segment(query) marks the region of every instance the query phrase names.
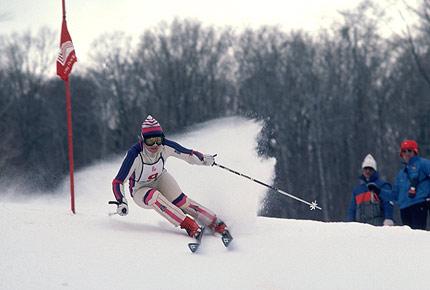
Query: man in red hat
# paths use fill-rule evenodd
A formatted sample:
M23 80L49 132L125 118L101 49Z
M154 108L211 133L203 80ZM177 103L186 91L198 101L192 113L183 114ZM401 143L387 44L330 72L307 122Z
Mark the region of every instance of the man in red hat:
M425 230L427 226L427 218L430 207L430 160L418 156L419 151L417 142L414 140L405 140L400 145L400 155L404 165L398 173L392 191L381 189L381 196L397 202L400 208L402 223L409 226L413 229L420 229Z

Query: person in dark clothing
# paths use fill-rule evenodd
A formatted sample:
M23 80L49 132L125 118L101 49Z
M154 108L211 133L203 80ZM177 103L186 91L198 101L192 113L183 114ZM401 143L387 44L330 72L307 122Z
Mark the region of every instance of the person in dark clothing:
M379 174L377 170L377 165L375 160L371 154L368 154L364 159L362 165L362 174L359 178L359 184L353 189L352 196L348 212L348 221L353 222L357 222L371 224L377 226L390 226L394 225L393 218L393 205L388 200L380 198L379 194L382 187L387 190L391 190L391 185L387 182L379 178Z

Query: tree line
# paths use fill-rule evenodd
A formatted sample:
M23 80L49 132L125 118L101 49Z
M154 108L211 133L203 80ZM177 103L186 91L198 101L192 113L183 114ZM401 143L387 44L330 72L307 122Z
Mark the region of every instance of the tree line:
M143 31L137 45L132 46L129 36L120 32L103 35L94 41L89 67L71 75L75 160L76 169L125 151L136 138L142 119L148 114L155 115L168 132L180 131L193 124L219 117L237 115L264 120L264 127L255 146L261 155L276 158L274 186L311 201L316 199L324 210L320 212L310 212L308 207L277 193L268 192L259 214L267 216L335 221L344 221L352 187L356 184L362 159L368 152L375 156L381 175L392 182L399 167L399 143L406 138L416 139L420 143L421 154L428 157L430 152L430 79L429 46L430 42L429 3L424 0L416 13L419 20L412 33L383 38L379 28L383 13L370 1L364 1L356 9L343 12L343 21L312 35L302 31L285 31L278 27L269 26L237 32L230 28L205 27L198 21L176 19L170 23L162 23L154 28ZM57 33L42 28L35 36L30 32L0 36L0 181L27 184L29 194L34 187L48 192L62 181L68 172L64 85L58 78L47 73L55 61L52 51L58 44Z

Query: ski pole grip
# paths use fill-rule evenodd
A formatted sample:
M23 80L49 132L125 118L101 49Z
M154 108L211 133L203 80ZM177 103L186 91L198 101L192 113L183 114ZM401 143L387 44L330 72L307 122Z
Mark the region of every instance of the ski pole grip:
M109 201L108 204L112 204L119 205L119 202L117 201Z

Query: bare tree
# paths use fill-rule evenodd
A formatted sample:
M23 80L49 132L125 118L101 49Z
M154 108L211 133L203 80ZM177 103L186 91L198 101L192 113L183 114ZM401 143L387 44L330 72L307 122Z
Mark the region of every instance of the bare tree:
M133 82L133 73L134 69L131 60L132 54L131 37L121 32L116 32L109 34L105 34L101 36L93 42L93 48L90 58L95 65L89 69L88 75L97 85L98 91L100 110L97 114L104 125L101 127L102 133L103 145L102 149L103 155L113 149L106 146L112 143L114 148L123 150L131 141L137 130L135 122L137 111L140 112L142 107L138 99L138 93Z
M151 31L145 32L142 36L133 63L136 70L134 74L134 80L147 108L158 114L168 112L169 118L163 121L167 127L175 129L189 125L193 123L224 114L231 106L234 90L231 79L230 66L231 57L227 54L231 45L230 35L228 31L219 32L212 28L204 28L200 22L174 20L171 24L163 23Z
M34 124L37 124L40 119L40 112L42 104L42 100L41 91L48 76L49 65L54 63L55 57L55 49L53 45L54 33L46 28L42 28L35 36L28 32L20 34L14 34L1 37L1 52L0 56L1 70L2 77L0 82L1 90L3 95L0 116L2 123L5 127L5 140L12 138L14 142L8 146L1 146L1 150L6 150L0 154L3 158L7 158L9 163L13 159L15 165L19 166L24 164L30 167L37 164L37 144L40 143L40 132L34 129ZM9 174L14 174L13 170L13 166L9 166Z

